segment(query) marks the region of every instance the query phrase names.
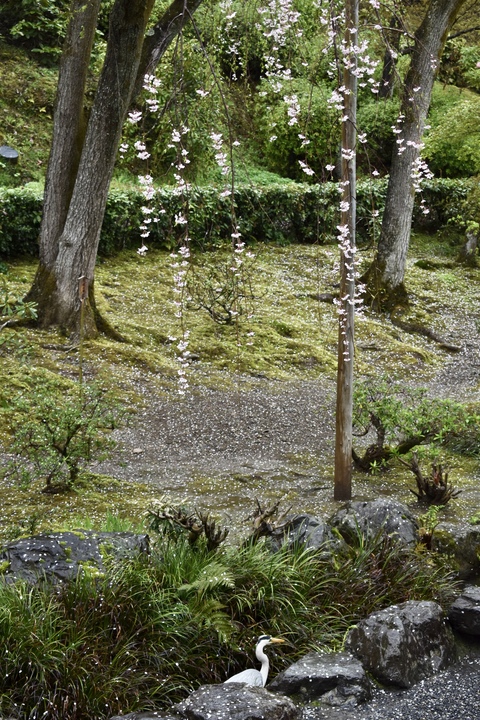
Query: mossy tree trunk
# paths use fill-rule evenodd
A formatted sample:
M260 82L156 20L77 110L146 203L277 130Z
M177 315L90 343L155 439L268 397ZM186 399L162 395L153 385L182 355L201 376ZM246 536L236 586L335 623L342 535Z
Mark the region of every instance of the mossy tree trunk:
M105 58L88 124L84 122L84 96L86 77L97 21L100 0L72 0L70 24L60 66L51 152L47 174L44 208L40 237L39 266L27 299L37 302L39 326L59 325L66 333L79 336L81 314L83 325L82 332L85 337L95 336L99 329L108 329L108 324L97 316L94 297L94 270L107 197L123 126L132 98L145 71L153 72L171 41L198 6L202 0L192 0L190 9L187 0L174 0L153 30L154 42L150 40L144 49L145 33L155 0L116 0L110 15L108 40ZM82 314L80 285L88 290Z
M415 35L415 42L410 65L405 81L401 104L401 131L397 136L397 149L394 150L378 249L372 264L362 279L367 284L367 297L373 305L381 309L389 310L396 305L409 303L404 284L407 254L409 246L415 194L414 176L416 163L419 158L426 117L429 109L433 85L448 32L465 0L430 0L423 20Z

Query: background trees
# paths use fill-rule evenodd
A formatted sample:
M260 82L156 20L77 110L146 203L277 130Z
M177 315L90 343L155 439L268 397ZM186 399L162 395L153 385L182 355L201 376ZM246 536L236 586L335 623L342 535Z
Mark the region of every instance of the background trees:
M130 146L118 163L116 159L120 128L134 97L138 108L146 102L140 91L145 71L152 72L175 37L180 37L162 70L158 94L159 112L142 119L143 142L149 155L148 172L164 182L174 182L177 147L171 141L172 129L188 123L188 136L182 137L182 150L188 152L189 166L183 169L184 182L220 179L210 133L241 140L241 150L231 149L237 179L255 179L259 168L298 180L314 182L338 178L340 127L332 91L337 80L338 34L343 10L341 4L331 16L329 8L304 0L296 2L205 2L194 23L189 23L201 0L185 4L177 0L167 7L146 2L137 9L143 20L135 28L136 46L127 36L137 23L133 6L122 8L122 3L73 2L70 28L65 30L66 6L64 0L50 0L42 17L29 15L29 30L11 2L0 13L0 26L18 42L35 45L35 29L44 55L50 56L47 45L66 34L66 49L61 62L53 141L45 194L45 208L40 241L40 268L28 299L38 302L40 324L58 324L68 330L78 331L79 308L78 277L86 277L89 293L85 332L95 333L97 320L93 290L93 271L106 194L116 161L120 172L136 175L141 167L134 145L138 125L123 129L123 140ZM469 18L458 28L444 68L440 62L441 50L463 0L433 0L424 6L383 7L374 2L362 8L359 36L367 45L361 61L369 65L369 73L358 89L358 129L362 141L356 144L358 172L390 173L390 186L377 257L366 276L374 299L392 294L391 305L402 291L414 192L425 169L418 157L435 74L475 88L480 87L477 50L464 39L473 22ZM427 153L434 158L437 171L449 174L463 172L474 154L475 121L465 122L457 135L464 138L454 160L442 161L441 142L449 133L439 119L427 143ZM126 52L134 62L125 68L121 92L114 88ZM92 86L105 49L105 60L93 105ZM467 102L469 118L475 118L476 96ZM98 30L105 39L98 44ZM177 36L186 23L190 27Z

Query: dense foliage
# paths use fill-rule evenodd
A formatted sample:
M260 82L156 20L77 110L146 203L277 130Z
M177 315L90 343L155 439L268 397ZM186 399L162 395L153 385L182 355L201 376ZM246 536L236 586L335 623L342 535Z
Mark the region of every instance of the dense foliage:
M335 234L338 221L336 202L338 195L335 182L312 186L292 183L261 186L238 186L233 196L241 233L245 241L292 243L321 243ZM188 201L190 237L200 247L214 247L229 241L232 232L231 199L222 197L220 191L212 187L196 187L183 197L173 189L159 188L152 203L154 221L151 226L149 247L173 248L182 228L175 224L175 219ZM0 189L0 251L4 256L35 255L42 210L42 191L35 186L16 189ZM109 195L100 243L100 253L105 255L139 243L144 198L139 190L112 190ZM425 184L423 194L430 211L428 217L418 210L416 217L416 226L438 229L466 214L464 206L472 181L433 180ZM359 183L357 200L358 226L357 230L360 243L370 241L381 216L386 190L386 180Z
M34 718L79 720L87 717L104 718L122 712L170 706L200 684L220 682L249 664L255 638L266 631L279 634L287 640L280 657L272 657L274 671L295 661L310 648L340 647L345 633L351 624L372 611L410 598L447 601L450 593L448 571L435 566L427 556L399 548L383 535L368 540L362 537L336 555L299 549L271 553L267 546L249 544L209 553L201 543L191 547L183 536L160 538L151 556L108 571L104 576L92 575L87 568L77 581L52 590L46 586L29 587L19 581L13 585L0 583L0 640L3 650L0 659L0 710L3 714Z

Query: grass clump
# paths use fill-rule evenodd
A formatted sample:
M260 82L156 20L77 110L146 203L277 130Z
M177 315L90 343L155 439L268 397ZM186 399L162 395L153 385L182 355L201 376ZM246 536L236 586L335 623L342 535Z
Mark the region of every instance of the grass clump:
M359 537L356 543L334 556L302 549L271 552L266 543L251 544L209 551L201 540L192 547L183 536L161 535L151 555L108 570L104 577L79 576L77 581L52 589L41 585L31 589L19 581L15 585L0 584L0 642L4 650L0 659L0 711L7 715L75 720L86 717L106 718L121 712L167 708L200 684L220 682L249 663L256 636L266 631L282 635L287 641L279 656L271 657L275 672L293 662L310 649L339 648L350 625L373 610L408 599L447 600L451 584L447 570L436 567L426 555L399 548L383 536L367 539Z

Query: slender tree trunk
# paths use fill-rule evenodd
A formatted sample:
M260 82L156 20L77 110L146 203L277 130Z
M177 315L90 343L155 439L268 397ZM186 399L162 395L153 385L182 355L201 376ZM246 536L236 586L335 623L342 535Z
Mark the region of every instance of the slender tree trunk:
M415 44L402 96L400 132L397 136L397 147L394 151L380 238L376 255L372 265L364 276L370 300L379 308L388 309L408 301L404 285L407 253L409 245L415 193L413 174L420 152L425 122L429 107L433 85L448 31L465 0L430 0L424 19L415 35Z
M140 64L135 83L132 99L135 99L142 89L145 75L154 73L161 59L174 38L179 34L187 22L189 22L194 13L204 0L174 0L149 33L144 42Z
M335 500L351 500L352 451L353 364L354 360L354 346L355 254L356 198L356 110L357 100L356 53L352 47L344 61L343 85L346 89L344 93L344 114L348 119L342 122L342 194L340 240L341 259L339 305L339 329L337 375L335 462L334 495ZM345 8L345 44L347 48L357 43L358 13L358 0L347 0Z
M393 94L396 65L396 60L399 54L400 40L401 36L400 29L400 23L397 15L393 15L390 21L390 29L385 31L386 41L386 45L384 55L382 73L379 90L379 97L386 98L391 98Z

